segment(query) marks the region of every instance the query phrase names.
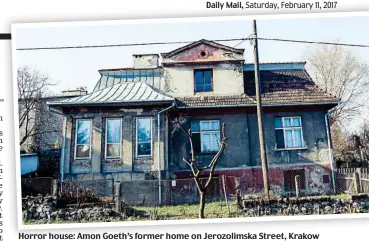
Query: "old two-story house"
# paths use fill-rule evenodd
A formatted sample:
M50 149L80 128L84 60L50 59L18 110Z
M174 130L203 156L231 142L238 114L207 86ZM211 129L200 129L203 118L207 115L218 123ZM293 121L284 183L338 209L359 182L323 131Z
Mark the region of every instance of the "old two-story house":
M62 178L95 179L113 178L118 181L154 179L178 179L191 177L191 173L182 158L188 159L190 154L189 142L182 131L175 129L171 119L178 115L185 115L184 127L192 131L195 155L199 162L206 163L212 158L219 147L220 126L224 123L228 144L216 168L215 175L223 175L236 177L241 190L246 193L262 191L263 185L259 147L254 77L254 66L245 62L243 49L237 49L206 40L201 40L167 53L139 55L133 55L134 66L130 68L99 70L101 76L92 92L87 95L66 100L48 103L50 107L65 117L61 170ZM304 62L292 63L266 63L260 65L260 74L262 102L264 113L265 140L271 190L278 195L293 191L295 174L301 176L301 188L307 193L324 193L332 191L332 181L329 145L330 140L326 118L328 111L339 103L339 99L326 93L316 86L306 70ZM233 182L228 190L235 190Z

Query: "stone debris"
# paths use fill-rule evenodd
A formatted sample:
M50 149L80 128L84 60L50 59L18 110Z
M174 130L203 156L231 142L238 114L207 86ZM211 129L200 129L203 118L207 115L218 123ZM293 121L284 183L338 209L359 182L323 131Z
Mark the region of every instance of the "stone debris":
M141 213L135 212L137 211L129 206L129 205L122 203L122 212L118 213L114 211L114 207L110 205L105 205L85 207L84 208L70 207L58 209L57 207L56 198L52 196L45 196L39 195L35 197L28 196L24 199L22 207L23 213L23 220L27 221L28 220L52 220L75 221L99 221L108 220L114 218L123 220L134 217L138 215L144 215Z
M245 217L268 216L278 216L283 215L287 216L298 215L310 215L333 214L356 213L364 213L369 212L369 197L366 195L361 195L360 197L352 196L346 199L332 198L324 196L293 198L278 198L280 199L266 201L258 198L254 199L249 197L243 200L243 209L241 211Z

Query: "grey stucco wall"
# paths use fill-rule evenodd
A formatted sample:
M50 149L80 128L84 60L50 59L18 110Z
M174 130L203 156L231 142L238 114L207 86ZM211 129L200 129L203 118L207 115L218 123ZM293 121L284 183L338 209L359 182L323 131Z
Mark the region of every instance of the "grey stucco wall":
M264 133L268 164L271 165L281 165L303 163L321 163L328 162L327 136L324 117L326 110L312 110L308 111L268 112L264 113ZM217 165L217 168L240 168L250 166L261 166L260 158L258 130L256 113L254 111L240 110L236 113L227 113L227 111L222 111L218 110L219 115L215 113L211 115L188 114L184 127L188 129L192 120L219 120L221 124L225 123L226 136L228 137L227 146ZM276 139L274 125L274 117L286 117L288 116L301 116L303 136L307 148L296 150L276 150ZM182 131L177 129L171 137L169 146L170 150L169 159L169 167L170 171L175 171L187 169L187 164L182 160L184 156L188 160L190 147L189 143ZM203 155L195 156L200 163L207 164L214 155ZM171 126L172 132L174 127Z
M226 136L229 137L228 141L228 145L223 155L219 160L218 167L222 167L226 168L231 167L246 166L250 166L250 156L248 150L249 143L247 123L247 114L234 114L232 115L217 115L195 116L188 116L184 125L184 129L189 129L191 121L198 120L219 120L221 125L225 123ZM171 128L173 133L170 139L170 152L169 157L170 161L169 170L187 169L187 165L183 160L183 158L190 159L190 144L188 140L180 129L176 128L172 125ZM196 157L199 163L206 165L210 162L214 155L213 154L197 155Z
M157 175L158 169L158 144L157 113L163 108L130 108L128 109L113 109L87 110L72 111L69 114L66 136L67 143L66 148L66 156L64 172L71 177L77 177L80 179L98 179L112 177L118 180L143 179L151 178ZM105 161L105 124L106 118L120 118L122 121L122 141L121 145L122 151L122 155L120 160L114 160L113 166ZM91 144L92 150L90 159L78 160L74 160L75 143L76 119L85 118L91 119L93 128ZM135 156L136 150L135 139L136 131L136 117L152 117L152 156L143 158ZM166 125L164 116L161 116L161 124L160 133L161 137L160 144L160 158L161 162L160 169L163 171L166 167L164 155L164 147L163 143L167 141L165 133L165 129ZM152 174L150 175L139 175L142 174Z

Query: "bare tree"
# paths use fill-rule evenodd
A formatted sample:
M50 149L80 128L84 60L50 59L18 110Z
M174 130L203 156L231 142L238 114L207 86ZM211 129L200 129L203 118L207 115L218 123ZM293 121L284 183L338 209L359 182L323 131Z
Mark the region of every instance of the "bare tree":
M335 136L335 133L338 133L339 129L336 130L336 132L332 132L332 138L337 141L335 148L335 153L336 153L335 157L336 161L340 163L341 166L346 165L350 167L358 167L367 166L369 162L369 122L366 120L357 130L346 137L342 135L340 136Z
M50 96L50 90L47 88L54 85L47 76L43 75L39 70L26 67L22 67L17 70L18 93L19 111L18 109L19 118L20 140L20 145L30 142L38 138L42 135L53 132L59 132L60 130L59 122L54 115L47 110L46 103L44 98Z
M341 99L341 105L337 106L331 116L331 123L337 123L342 124L342 121L347 121L357 116L369 99L368 93L369 87L369 69L368 65L360 60L357 55L342 46L330 45L323 45L312 51L309 52L308 59L308 67L312 74L317 85L325 91Z
M185 157L183 160L190 168L199 193L199 198L200 196L199 203L200 204L199 211L199 218L202 219L206 217L204 213L205 209L205 195L206 191L213 179L214 171L217 164L219 158L223 153L227 145L227 139L228 139L225 135L225 124L222 125L221 130L221 140L219 140L220 147L218 151L214 156L208 165L204 166L200 166L195 157L193 142L192 137L192 133L191 129L185 130L182 124L187 120L182 116L176 117L173 121L176 130L178 127L186 136L190 144L190 157L187 161ZM204 184L200 180L200 176L205 173L208 176Z

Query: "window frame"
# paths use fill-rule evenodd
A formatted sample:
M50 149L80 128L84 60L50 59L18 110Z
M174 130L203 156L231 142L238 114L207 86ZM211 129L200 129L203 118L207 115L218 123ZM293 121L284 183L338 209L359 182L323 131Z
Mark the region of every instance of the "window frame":
M74 152L74 159L77 160L91 160L92 156L92 131L93 133L92 127L93 129L92 123L92 119L88 118L84 119L82 118L78 118L80 119L76 119L75 134ZM77 157L77 146L80 145L87 145L85 144L78 144L78 138L77 140L78 134L78 122L80 122L81 121L89 121L90 127L89 136L90 134L89 143L89 156L87 157Z
M123 131L122 124L122 119L120 118L106 118L105 121L105 140L104 144L105 148L104 149L105 155L105 159L109 160L114 159L121 159L122 157L122 135ZM120 124L120 142L118 143L108 143L107 138L108 140L108 132L107 134L108 128L108 121L110 120L119 120ZM107 148L108 144L119 144L119 156L112 157L108 157L107 154Z
M194 77L194 92L197 93L201 93L212 92L214 91L213 80L214 77L213 70L212 68L207 68L201 69L201 68L199 69L194 69L193 75ZM203 81L204 79L204 72L205 72L207 71L211 72L211 90L204 91L200 91L196 90L196 73L198 72L202 72L203 74ZM204 84L203 85L204 87Z
M200 153L194 153L197 154L202 154L215 153L220 150L214 151L203 151L203 147L202 136L204 134L213 134L211 133L219 134L219 138L220 136L220 120L215 120L211 119L213 120L192 120L191 123L191 132L194 133L199 133L200 135ZM219 128L219 130L202 130L202 123L204 122L218 122ZM199 126L200 130L198 131L194 131L192 127L192 124L195 122L199 122ZM218 140L219 144L219 148L220 146L220 140ZM210 143L212 143L211 141Z
M136 122L135 139L135 149L136 158L143 158L152 157L153 151L153 123L153 118L150 116L146 116L148 117L136 117ZM148 143L146 142L139 142L138 139L138 123L139 119L149 119L150 121L150 154L148 155L139 155L138 152L138 147L139 143Z
M293 150L306 149L306 146L304 140L304 133L302 125L302 120L301 116L279 116L274 118L274 130L282 130L283 132L284 143L284 147L282 148L277 148L278 144L276 140L276 150ZM299 147L287 147L286 138L285 130L295 130L297 129L301 131L301 146ZM293 120L295 118L299 118L300 122L300 126L298 127L284 127L284 123L285 119L289 119ZM275 120L277 119L281 119L282 123L282 127L278 127L278 129L275 125ZM292 139L293 145L295 142L294 135L292 135Z

